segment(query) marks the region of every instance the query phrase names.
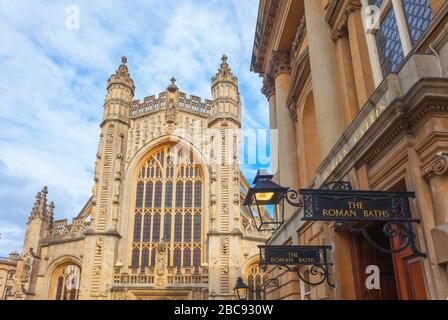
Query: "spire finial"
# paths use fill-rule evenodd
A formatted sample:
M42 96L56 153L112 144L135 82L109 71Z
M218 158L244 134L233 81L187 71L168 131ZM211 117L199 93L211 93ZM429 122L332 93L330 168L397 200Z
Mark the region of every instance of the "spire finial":
M228 56L225 54L224 53L221 59L223 64L226 64L227 62Z
M127 62L127 57L125 56L123 56L121 60L122 62L122 64L126 64Z
M167 87L168 91L172 92L176 92L178 89L178 88L175 82L176 82L176 78L173 76L170 80L171 84Z

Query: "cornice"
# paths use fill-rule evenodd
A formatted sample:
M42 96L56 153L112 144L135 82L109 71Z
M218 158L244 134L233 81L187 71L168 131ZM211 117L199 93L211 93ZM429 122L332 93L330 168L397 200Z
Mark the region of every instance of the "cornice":
M258 73L262 73L262 68L264 61L267 49L268 44L272 33L275 20L279 6L280 2L279 0L266 0L266 4L263 9L260 7L258 14L257 24L255 34L252 57L251 66L251 71ZM262 1L260 1L261 6Z

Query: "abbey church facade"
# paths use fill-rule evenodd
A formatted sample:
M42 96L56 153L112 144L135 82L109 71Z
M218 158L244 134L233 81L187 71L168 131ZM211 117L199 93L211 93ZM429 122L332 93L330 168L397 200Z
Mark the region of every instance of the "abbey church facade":
M241 106L237 79L232 73L227 62L227 56L223 56L218 72L211 80L212 100L204 100L195 96L188 96L178 89L174 77L165 91L156 96L147 97L142 101L134 100L135 87L124 58L118 69L108 80L91 198L72 222L54 219L55 205L47 200L47 187L37 194L35 203L28 220L23 248L16 267L13 287L10 291L9 299L50 299L65 300L88 299L227 299L233 298L233 287L238 277L254 277L261 282L257 265L258 253L257 245L265 242L269 235L258 232L250 217L242 206L242 200L249 185L240 171L238 157L238 130L241 125ZM203 135L209 130L218 134Z

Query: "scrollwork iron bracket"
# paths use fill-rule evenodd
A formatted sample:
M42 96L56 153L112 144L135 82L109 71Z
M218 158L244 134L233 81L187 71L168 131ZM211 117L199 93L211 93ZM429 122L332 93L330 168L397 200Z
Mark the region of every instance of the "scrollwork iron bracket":
M378 250L384 253L391 254L403 252L405 250L409 247L416 256L423 257L427 257L427 255L417 249L415 241L416 240L416 236L412 228L412 223L421 223L420 219L404 219L402 220L395 220L386 222L383 227L383 232L389 240L393 240L395 238L401 239L399 247L395 249L389 249L385 248L376 242L369 234L365 228L358 228L347 222L339 222L335 223L334 229L345 229L351 232L360 233L368 243Z

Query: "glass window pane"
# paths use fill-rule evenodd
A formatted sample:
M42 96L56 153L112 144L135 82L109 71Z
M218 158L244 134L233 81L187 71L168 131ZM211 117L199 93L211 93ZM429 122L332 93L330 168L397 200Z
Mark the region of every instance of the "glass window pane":
M164 241L166 242L170 242L171 240L171 215L169 214L165 214L164 219Z
M432 18L432 10L430 4L428 0L403 0L403 7L405 14L406 18L411 40L413 45L416 43L427 29L428 28Z
M136 242L140 242L141 230L141 224L142 218L140 214L138 214L135 216L134 229L134 237L133 241Z
M173 190L173 184L170 182L169 181L166 185L165 198L165 207L168 208L172 208L172 204Z
M380 27L375 36L377 44L383 76L386 77L391 72L396 72L404 58L404 54L394 11L393 7L391 6L380 25Z
M175 231L174 241L177 242L181 242L182 226L182 217L180 214L176 214L175 217L175 226L174 233Z
M140 180L137 184L136 199L136 206L137 208L141 208L143 203L143 197L144 183L141 181Z
M146 185L145 203L145 207L148 208L152 208L153 200L152 202L153 196L153 184L152 182L148 182Z
M185 186L185 207L187 208L191 208L192 206L192 189L193 187L191 182L187 182Z
M159 208L161 207L162 191L162 182L158 181L155 186L154 203L154 208Z
M143 242L147 242L146 243L150 242L151 223L152 217L151 215L147 215L144 217L143 234Z
M202 186L200 182L196 182L195 185L195 197L194 195L195 208L201 208L202 206Z
M131 265L134 269L135 268L139 266L139 256L140 252L139 249L133 249L132 254L132 260Z
M193 266L198 267L201 265L201 250L199 248L195 248L193 251Z
M145 267L148 266L149 262L149 249L145 248L142 251L142 259L141 268L141 272L145 272Z
M177 249L174 249L173 260L173 265L176 267L181 267L181 252L179 248L175 248Z
M201 238L201 220L202 218L200 214L196 214L195 216L194 214L194 242L200 242Z
M178 208L182 208L183 206L183 184L180 180L176 185L176 207Z
M160 216L159 214L155 214L153 220L153 227L152 242L159 242L160 238Z
M191 265L191 250L187 248L187 249L184 250L184 257L183 266L186 267L190 267Z
M184 219L184 242L191 242L191 224L192 220L191 214L185 214Z

